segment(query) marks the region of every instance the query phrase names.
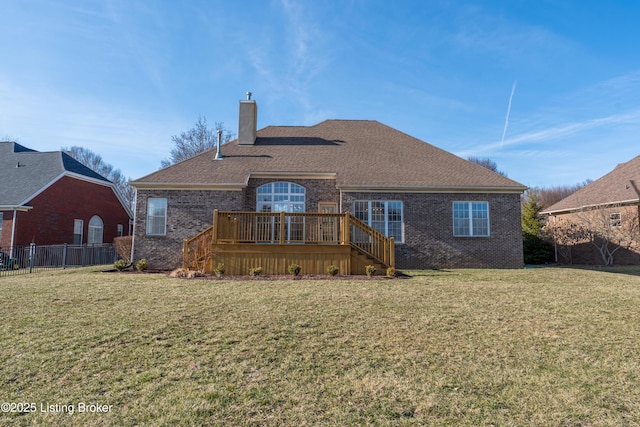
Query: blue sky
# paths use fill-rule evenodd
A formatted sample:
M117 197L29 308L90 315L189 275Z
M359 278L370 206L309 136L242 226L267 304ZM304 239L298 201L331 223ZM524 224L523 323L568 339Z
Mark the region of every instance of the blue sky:
M458 155L492 158L509 177L529 186L569 185L596 178L640 154L640 56L638 52L640 3L628 1L503 1L233 0L154 1L120 0L70 1L46 0L0 0L3 34L0 44L0 139L12 139L39 151L59 150L62 146L80 145L89 148L134 180L158 169L171 147L171 136L192 127L200 115L237 133L238 102L249 89L259 104L258 128L270 125L312 125L327 119L374 119Z

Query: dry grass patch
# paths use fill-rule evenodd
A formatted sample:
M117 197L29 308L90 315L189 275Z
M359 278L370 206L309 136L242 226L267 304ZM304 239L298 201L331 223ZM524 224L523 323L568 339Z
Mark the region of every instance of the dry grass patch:
M0 394L2 401L70 405L77 409L79 402L111 404L109 413L67 413L45 412L0 414L0 421L12 425L322 425L615 425L640 424L639 358L640 350L640 269L619 269L612 272L568 269L417 271L404 280L179 280L151 274L104 274L87 269L0 278Z

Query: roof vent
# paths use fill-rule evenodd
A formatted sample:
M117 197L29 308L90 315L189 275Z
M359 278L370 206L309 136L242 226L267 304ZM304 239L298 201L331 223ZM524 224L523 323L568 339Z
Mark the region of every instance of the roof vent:
M218 129L217 134L217 149L216 154L214 158L214 160L220 160L222 159L221 150L222 130Z

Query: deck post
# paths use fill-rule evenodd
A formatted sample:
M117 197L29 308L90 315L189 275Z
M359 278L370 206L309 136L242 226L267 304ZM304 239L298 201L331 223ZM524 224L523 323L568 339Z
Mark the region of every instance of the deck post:
M279 244L284 244L285 224L285 212L281 210L280 215L280 225L279 223L280 229Z
M219 213L218 209L214 209L213 218L212 241L212 245L215 245L217 242L218 231L219 217Z
M390 250L390 239L384 239L383 242L383 260L384 264L389 265L390 265L390 254L389 256Z
M189 269L188 268L188 254L189 248L188 241L189 240L185 239L183 241L183 263L182 268L185 270Z
M350 228L349 217L349 213L344 213L343 216L342 238L342 244L345 245L350 245Z
M396 238L392 237L389 240L389 266L395 268L395 239Z

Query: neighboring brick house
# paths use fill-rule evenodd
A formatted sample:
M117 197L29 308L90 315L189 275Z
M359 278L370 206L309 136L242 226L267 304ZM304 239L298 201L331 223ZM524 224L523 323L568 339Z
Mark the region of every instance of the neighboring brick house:
M5 249L34 243L38 245L67 244L93 244L112 243L115 237L129 234L130 211L117 192L113 183L63 152L40 152L32 150L14 142L0 142L0 247Z
M361 120L328 120L313 126L270 126L256 131L257 106L254 100L240 101L239 138L221 147L222 159L215 159L217 150L209 151L131 182L136 189L134 236L134 259L146 258L152 268L170 269L181 265L183 240L191 238L211 225L214 208L222 211L279 212L348 212L395 240L396 267L406 269L462 267L520 268L524 265L520 213L520 195L527 188L514 181L378 122Z
M556 249L556 258L558 262L578 264L640 264L640 155L627 162L620 164L612 171L541 212L546 218L545 232L552 238Z

